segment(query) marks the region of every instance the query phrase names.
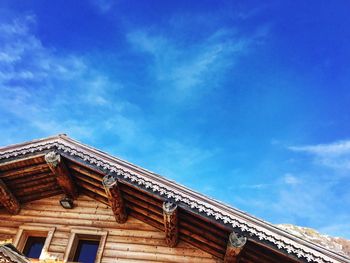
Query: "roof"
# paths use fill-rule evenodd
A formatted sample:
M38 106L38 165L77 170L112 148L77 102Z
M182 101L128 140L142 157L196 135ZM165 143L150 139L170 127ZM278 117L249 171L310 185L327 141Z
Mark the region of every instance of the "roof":
M90 170L90 176L95 171L96 173L113 175L121 182L145 194L144 198L151 196L156 200L171 200L184 210L184 217L188 216L188 212L199 220L217 227L224 232L232 230L246 237L253 242L288 256L292 259L299 262L316 262L320 263L337 262L350 262L349 259L320 246L295 236L271 224L232 207L210 198L168 179L130 163L107 154L99 150L76 141L65 135L60 135L46 138L0 148L0 179L2 171L12 167L24 167L29 159L38 164L36 169L44 171L46 167L39 167L44 155L54 149L70 162L69 167L81 182L82 191L99 201L108 203L103 194L103 186L86 178L80 178L78 173L83 174ZM26 202L38 198L61 193L59 188L55 189L54 183L47 178L48 186L51 182L51 188L36 194L27 195L23 193L18 193L20 201ZM192 237L184 235L190 242ZM153 219L148 221L152 224L156 224ZM133 213L138 216L137 210ZM77 164L84 165L79 167Z
M30 261L10 243L5 243L7 244L0 245L0 262L3 263L29 263Z

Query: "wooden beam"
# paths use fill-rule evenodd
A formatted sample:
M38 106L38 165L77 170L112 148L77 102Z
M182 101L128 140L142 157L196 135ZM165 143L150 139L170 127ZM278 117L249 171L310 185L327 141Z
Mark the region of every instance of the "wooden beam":
M120 190L118 184L117 180L114 176L110 175L106 175L103 179L102 182L105 189L106 194L113 211L116 221L117 222L121 224L126 222L127 220L127 216L125 204Z
M12 193L8 188L4 182L0 179L0 202L5 208L9 213L14 214L18 214L20 210L20 205L18 201Z
M178 211L176 203L165 201L163 204L163 214L164 222L165 238L166 244L170 247L174 247L177 245L178 241Z
M234 232L232 232L229 236L225 255L224 259L224 263L234 263L238 262L240 254L243 248L246 243L247 239L246 237L238 237L236 233Z
M57 182L60 186L65 194L69 197L74 199L77 198L78 194L77 188L76 188L68 169L63 159L62 159L60 154L54 151L50 152L45 155L45 160L53 174L56 176Z

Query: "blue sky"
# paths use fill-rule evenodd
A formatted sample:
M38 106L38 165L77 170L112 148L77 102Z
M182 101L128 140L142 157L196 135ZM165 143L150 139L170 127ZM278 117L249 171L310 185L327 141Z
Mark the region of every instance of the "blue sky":
M290 223L314 228L327 234L350 238L350 21L348 1L113 1L106 0L76 1L27 1L3 0L0 4L0 144L5 145L63 133L167 177L187 186L273 223Z

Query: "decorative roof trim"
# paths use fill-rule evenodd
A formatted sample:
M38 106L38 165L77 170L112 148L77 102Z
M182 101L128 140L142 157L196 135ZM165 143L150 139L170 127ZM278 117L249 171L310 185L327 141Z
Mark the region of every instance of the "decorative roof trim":
M180 204L183 204L189 207L194 211L212 218L219 222L229 225L237 229L237 228L248 237L252 237L265 242L280 250L292 255L304 261L322 263L329 263L350 262L344 257L317 245L292 235L262 220L256 218L197 193L187 188L141 168L73 140L65 135L61 135L34 141L27 143L0 148L0 161L6 159L42 152L43 151L55 149L68 156L72 156L77 157L86 162L110 173L115 173L119 178L138 186L147 189L160 196L171 199Z

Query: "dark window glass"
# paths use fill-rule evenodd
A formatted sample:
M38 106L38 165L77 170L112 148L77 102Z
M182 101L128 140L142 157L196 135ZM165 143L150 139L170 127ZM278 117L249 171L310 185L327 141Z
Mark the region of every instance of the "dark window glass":
M27 239L23 252L24 255L30 258L39 258L45 242L46 238L47 237L37 237L29 236Z
M77 262L88 263L94 263L99 245L99 241L93 240L79 240L73 261Z

